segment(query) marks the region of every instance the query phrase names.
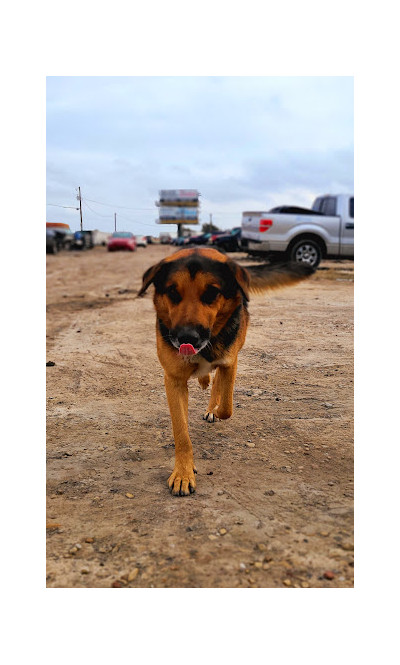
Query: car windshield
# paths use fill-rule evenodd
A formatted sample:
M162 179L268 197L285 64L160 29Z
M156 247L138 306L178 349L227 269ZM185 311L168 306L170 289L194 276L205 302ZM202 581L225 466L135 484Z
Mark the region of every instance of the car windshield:
M116 232L112 234L113 239L114 238L132 238L133 236L133 234L129 232Z

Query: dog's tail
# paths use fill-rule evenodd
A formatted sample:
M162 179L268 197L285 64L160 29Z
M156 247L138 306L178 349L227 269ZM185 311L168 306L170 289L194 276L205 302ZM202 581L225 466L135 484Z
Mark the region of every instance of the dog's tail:
M251 266L246 266L246 270L250 278L249 291L254 294L258 294L267 291L293 285L311 276L316 271L312 267L306 264L293 262L289 263L266 265L266 264Z

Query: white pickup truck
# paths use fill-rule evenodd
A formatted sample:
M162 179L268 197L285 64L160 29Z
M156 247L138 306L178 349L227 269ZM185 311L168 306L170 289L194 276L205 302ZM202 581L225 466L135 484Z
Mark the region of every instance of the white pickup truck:
M241 246L244 250L253 255L259 255L306 263L316 268L323 258L354 258L354 194L339 194L316 197L311 209L289 206L282 206L272 209L268 212L243 212L242 219Z

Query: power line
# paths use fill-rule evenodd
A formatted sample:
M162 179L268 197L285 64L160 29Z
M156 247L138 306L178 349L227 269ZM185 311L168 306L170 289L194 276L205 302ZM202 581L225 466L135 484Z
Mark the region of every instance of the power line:
M67 206L56 204L47 203L46 205L49 206L65 208L71 208L69 209L79 210L79 207Z
M94 214L100 217L104 218L109 219L109 215L102 215L96 211L91 208L87 203L85 199L82 199L82 201L87 208Z
M130 223L149 227L154 228L155 222L152 224L141 222L134 220L131 219L124 216L119 213L119 215L118 216L130 222ZM98 216L106 219L110 219L111 218L107 215L102 215L94 210L87 204L87 200L83 199L82 200L83 202L88 209L94 214Z
M124 206L120 206L115 204L109 204L90 199L82 199L83 202L89 202L108 207L136 211L155 211L154 207L150 208L137 208ZM213 209L212 214L225 215L242 214L243 211L221 211ZM66 206L55 204L48 203L46 205L65 208L69 208L78 210L80 209L70 206ZM210 214L208 210L202 207L201 211L205 214ZM94 211L88 206L89 209L96 214L100 214Z
M107 207L124 209L128 210L139 211L153 211L155 207L149 208L136 208L124 206L119 206L114 204L110 204L104 203L89 199L84 199L87 201L99 204ZM213 214L229 214L227 215L236 214L242 214L242 210L240 211L220 211L213 209ZM201 212L209 214L206 209L201 208Z
M136 221L128 218L123 215L119 214L119 218L120 217L132 223L132 224L136 224L149 227L154 228L154 226L160 226L155 222L152 224L141 222ZM173 224L174 223L170 224L173 225Z
M94 200L86 199L86 201L88 201L102 205L107 207L124 209L138 211L145 211L154 210L154 208L135 208L123 206L119 206L114 204L108 204L100 202Z

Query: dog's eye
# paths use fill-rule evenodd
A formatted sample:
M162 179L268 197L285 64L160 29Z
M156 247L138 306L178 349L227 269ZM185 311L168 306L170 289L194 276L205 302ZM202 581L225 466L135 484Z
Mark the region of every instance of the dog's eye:
M218 288L210 285L207 288L201 297L201 301L205 304L211 304L213 303L220 292Z
M173 284L168 287L167 286L166 292L172 303L177 304L182 300L182 299L176 288L177 287Z

